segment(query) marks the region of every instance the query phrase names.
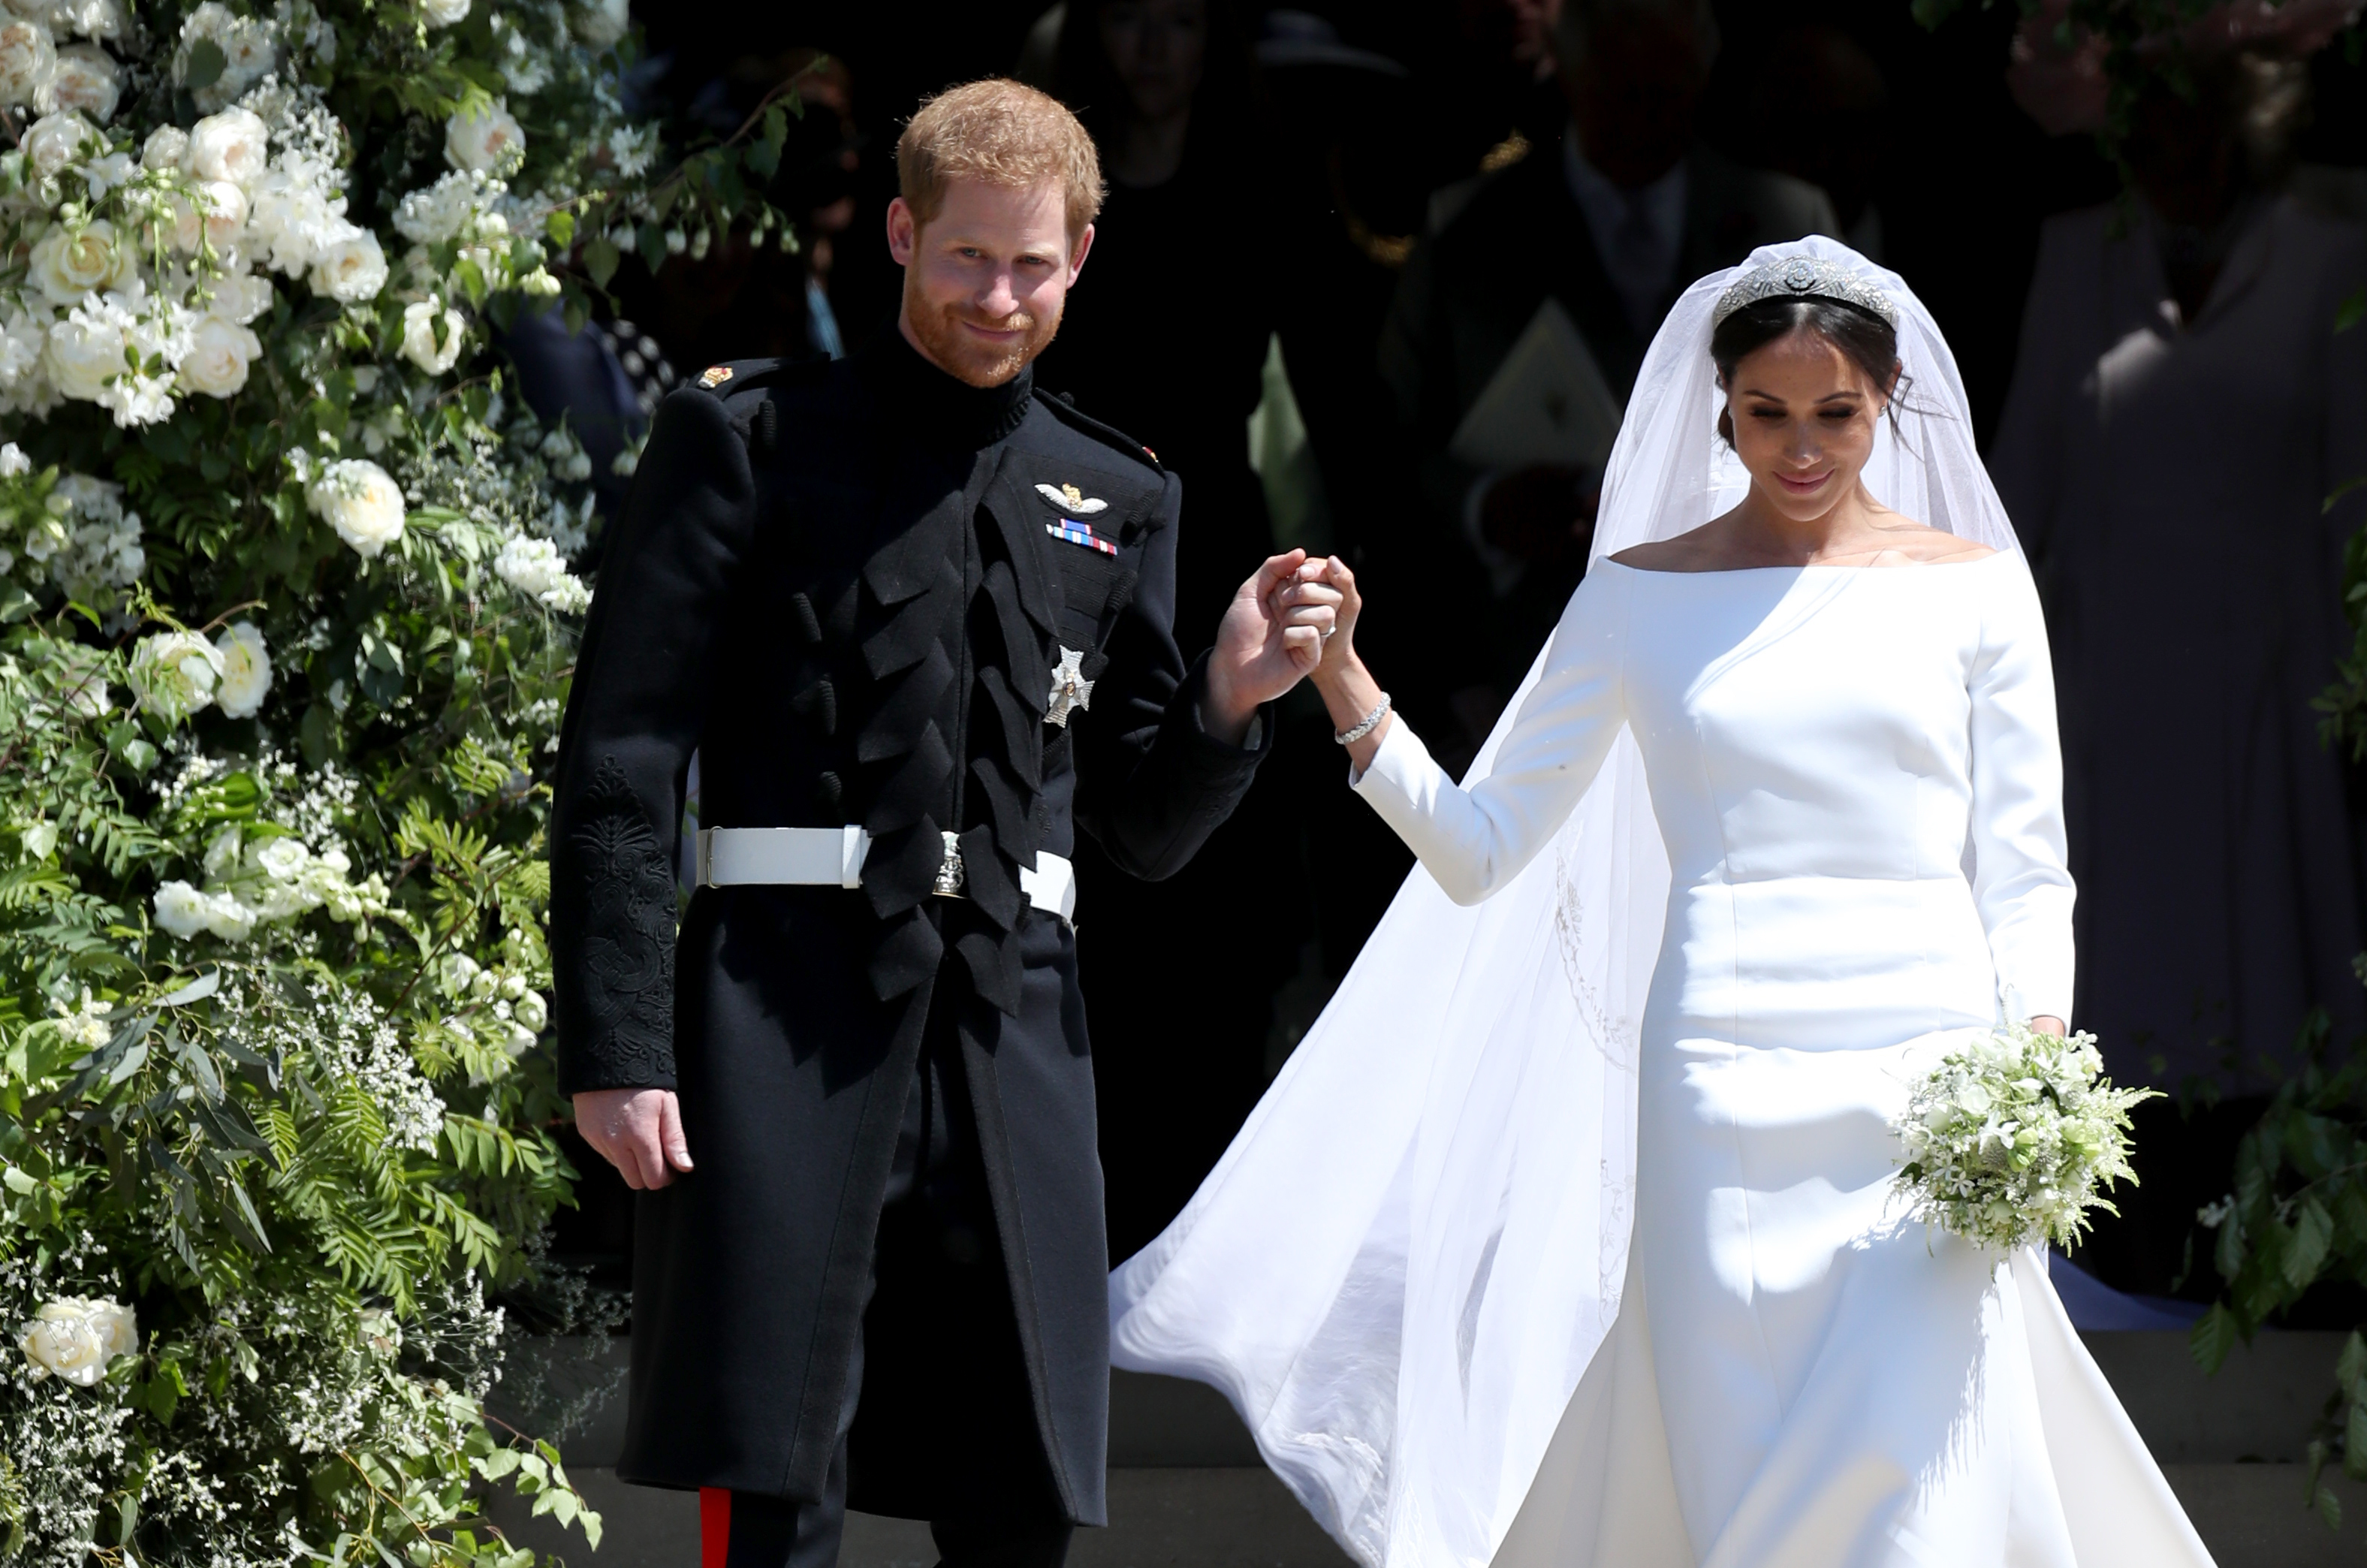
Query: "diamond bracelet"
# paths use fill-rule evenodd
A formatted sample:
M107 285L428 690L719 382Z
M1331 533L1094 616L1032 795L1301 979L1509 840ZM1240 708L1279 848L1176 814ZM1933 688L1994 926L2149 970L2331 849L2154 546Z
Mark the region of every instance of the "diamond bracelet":
M1344 731L1336 732L1333 738L1336 744L1342 745L1352 744L1370 733L1390 711L1391 697L1384 691L1378 704L1353 726Z

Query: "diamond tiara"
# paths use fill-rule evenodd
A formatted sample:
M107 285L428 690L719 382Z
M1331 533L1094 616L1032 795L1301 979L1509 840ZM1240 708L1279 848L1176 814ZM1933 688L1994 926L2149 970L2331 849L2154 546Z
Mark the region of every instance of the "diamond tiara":
M1833 300L1870 312L1896 328L1898 318L1897 306L1884 291L1861 276L1834 262L1802 256L1768 263L1743 275L1720 295L1713 311L1713 329L1738 310L1766 300L1811 297Z

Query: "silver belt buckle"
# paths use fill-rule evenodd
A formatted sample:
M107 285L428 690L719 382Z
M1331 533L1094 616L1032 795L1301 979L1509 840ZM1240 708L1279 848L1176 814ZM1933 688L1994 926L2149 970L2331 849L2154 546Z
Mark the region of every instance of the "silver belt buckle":
M959 847L958 835L952 832L943 832L944 858L935 875L933 890L934 895L944 897L962 897L966 873Z

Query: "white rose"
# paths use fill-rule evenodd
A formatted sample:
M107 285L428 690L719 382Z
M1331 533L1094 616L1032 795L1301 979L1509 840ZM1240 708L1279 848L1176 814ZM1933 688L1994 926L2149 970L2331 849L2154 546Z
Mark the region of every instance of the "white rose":
M437 28L451 26L464 19L470 12L470 0L421 0L420 10L422 18L430 28Z
M104 50L94 44L78 44L56 51L54 68L36 97L36 106L42 113L78 112L102 125L111 119L121 94L121 70Z
M267 129L259 116L243 108L232 108L199 119L191 131L188 158L190 171L204 180L225 180L243 187L251 186L267 167L268 143Z
M474 115L457 110L447 120L445 151L448 161L456 167L474 171L506 173L523 157L525 138L521 125L507 110L504 100L496 99Z
M158 926L173 935L185 939L194 937L206 928L207 897L186 881L175 880L164 882L157 890L153 902L154 917Z
M247 382L251 363L263 352L260 341L251 329L218 315L210 314L199 319L194 330L190 347L178 367L180 385L191 391L222 400L237 394Z
M218 278L212 281L213 300L208 311L212 316L242 325L249 324L269 310L273 301L273 290L268 278L252 274L243 273Z
M514 1011L515 1020L527 1028L538 1034L548 1021L547 1006L540 994L529 992L515 1002Z
M466 325L464 318L455 310L440 309L440 301L432 296L428 301L413 302L405 306L401 353L427 373L439 375L450 370L459 358ZM444 336L440 346L436 340L439 324Z
M629 0L585 0L572 8L572 19L576 35L595 49L606 49L620 40L629 26Z
M185 167L191 143L188 133L176 126L164 125L152 132L144 142L141 160L143 167L151 171L180 170Z
M244 939L260 916L260 912L243 904L234 896L226 892L214 892L202 895L205 903L206 930L225 940Z
M106 673L106 657L100 651L78 644L62 645L54 658L56 689L68 710L86 719L103 718L111 708Z
M67 319L50 325L44 359L51 381L64 397L94 403L106 393L108 380L125 371L125 336L121 327L108 319Z
M56 64L56 50L48 29L38 21L16 17L0 26L0 105L20 106L33 103L48 83Z
M46 1303L27 1326L19 1341L23 1352L33 1364L36 1381L53 1374L78 1387L90 1387L99 1381L112 1358L137 1351L137 1332L133 1312L110 1301L65 1298Z
M347 303L362 302L376 297L387 281L390 270L378 238L368 230L347 225L314 257L310 281L314 292Z
M342 539L365 559L374 558L404 532L405 503L400 489L383 469L366 460L344 460L327 464L307 488L307 501L315 514L330 523Z
M221 653L203 638L190 632L170 631L149 635L135 646L127 676L141 706L175 725L211 703L224 670Z
M200 185L198 190L205 207L204 222L206 235L218 251L230 245L243 233L250 210L249 200L244 191L237 185L226 180L209 180Z
M85 144L98 141L92 127L78 113L50 113L36 120L25 132L20 144L33 171L43 177L54 176L83 158Z
M30 275L51 302L65 308L81 302L90 293L120 287L133 273L133 257L116 245L114 227L104 219L94 220L77 230L63 224L52 226L35 244L29 258Z
M96 39L110 39L121 37L125 30L124 13L118 0L65 0L59 9L71 31L81 36Z
M301 878L311 858L310 848L299 838L282 836L267 840L255 849L253 858L257 868L273 880L283 882L295 882Z
M232 719L245 719L257 712L273 682L273 669L264 636L250 621L241 620L225 629L215 640L215 648L221 657L223 668L217 699L221 710Z

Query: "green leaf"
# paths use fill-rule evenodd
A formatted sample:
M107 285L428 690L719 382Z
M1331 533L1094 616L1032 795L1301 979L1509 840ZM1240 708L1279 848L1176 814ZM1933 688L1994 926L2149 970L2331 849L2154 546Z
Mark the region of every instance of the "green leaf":
M2314 1506L2322 1519L2330 1529L2340 1529L2342 1509L2339 1497L2331 1489L2322 1486L2316 1493Z
M583 252L583 260L586 271L596 287L605 290L617 269L621 257L617 247L605 236L597 236L586 243Z
M2207 1373L2216 1373L2241 1337L2236 1319L2224 1303L2214 1303L2203 1318L2198 1320L2190 1335L2190 1353L2198 1366Z
M221 77L228 63L225 52L215 40L202 38L193 42L188 51L182 74L182 85L193 93L213 85Z
M2316 1277L2330 1250L2334 1229L2331 1218L2314 1196L2305 1203L2282 1261L2284 1278L2296 1290L2305 1289Z
M554 244L564 250L572 244L575 227L575 216L571 210L561 208L550 212L545 221L545 231Z
M2345 1428L2344 1472L2353 1480L2367 1480L2367 1405L2362 1405L2354 1400L2350 1405Z

